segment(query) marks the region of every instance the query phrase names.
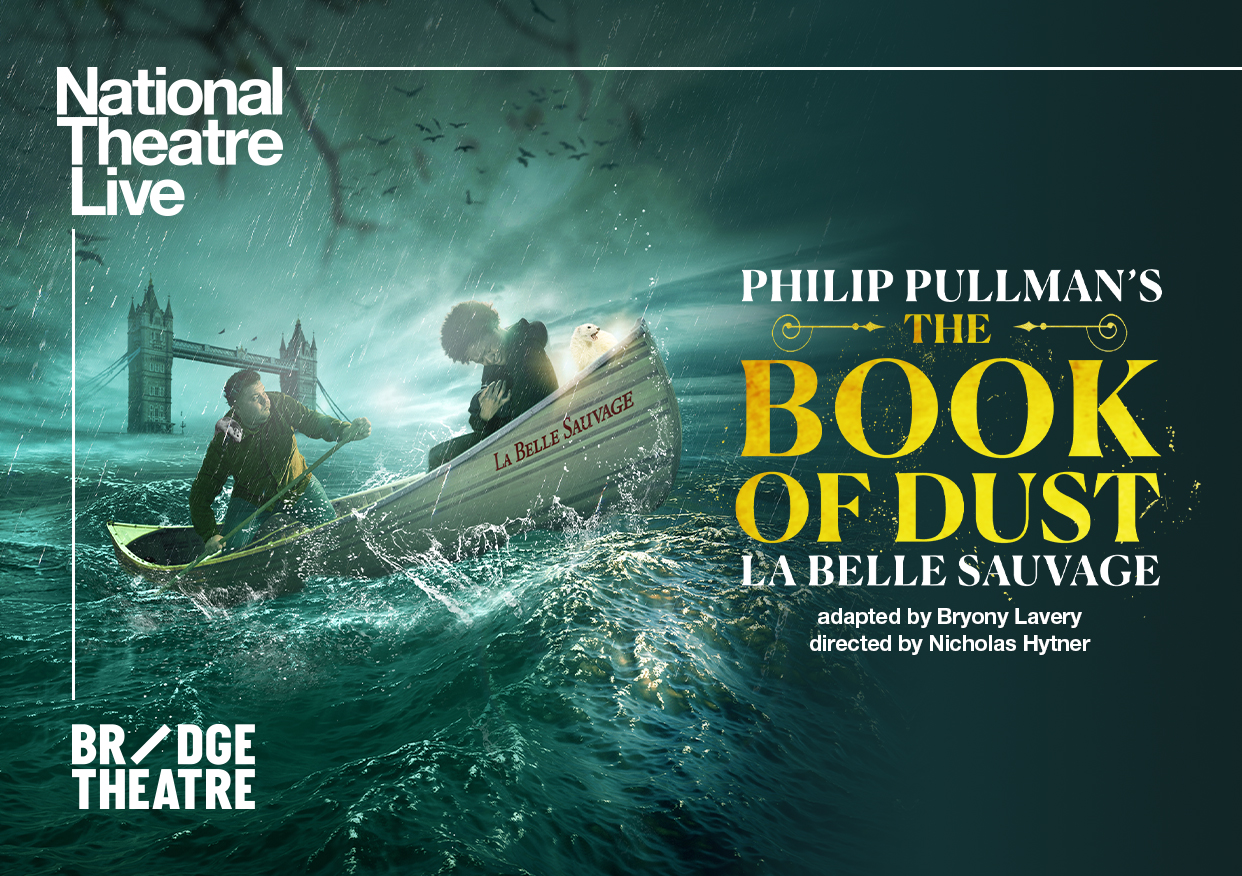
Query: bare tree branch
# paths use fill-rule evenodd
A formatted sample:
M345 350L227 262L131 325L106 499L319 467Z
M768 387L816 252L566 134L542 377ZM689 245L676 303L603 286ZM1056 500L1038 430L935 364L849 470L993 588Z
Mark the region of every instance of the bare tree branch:
M568 67L580 66L578 61L579 41L575 20L575 6L572 0L566 3L566 27L569 32L565 37L558 37L538 29L518 17L503 0L489 0L499 16L511 27L519 33L550 49L565 55ZM579 89L579 119L585 119L589 110L592 87L589 79L581 70L574 70L573 76Z
M345 212L341 183L339 154L315 120L295 74L291 73L288 79L288 92L290 100L297 111L302 125L319 152L328 170L333 228L325 248L325 258L331 255L339 229L347 228L366 233L374 231L377 227L374 222L352 219ZM274 65L284 67L292 71L292 67L274 42L255 23L247 21L248 28Z
M66 54L70 65L76 64L83 41L109 40L113 55L123 38L189 42L203 51L220 71L217 79L242 74L258 76L258 70L249 60L249 42L274 66L285 68L287 95L298 116L300 127L306 132L327 168L332 228L324 252L329 256L341 228L365 233L377 229L375 223L351 217L346 212L342 190L339 152L314 118L292 64L272 38L246 13L244 0L201 0L198 19L191 20L143 0L100 0L80 10L70 8L70 0L55 0L51 13L61 30L59 34L41 30L37 24L12 30L12 37L26 42L59 45ZM335 14L345 14L367 0L312 0ZM87 29L80 19L91 9L103 16L93 31ZM162 30L132 29L130 23L138 15ZM2 100L24 116L32 116L34 111L6 97Z

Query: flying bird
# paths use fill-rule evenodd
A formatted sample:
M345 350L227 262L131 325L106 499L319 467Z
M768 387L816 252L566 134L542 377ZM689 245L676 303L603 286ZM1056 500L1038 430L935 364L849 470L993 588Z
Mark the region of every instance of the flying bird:
M426 86L420 86L412 90L403 89L397 86L393 86L393 89L405 95L409 98L416 96Z
M419 176L424 182L431 182L430 164L429 160L425 152L419 147L415 147L413 154Z
M389 195L395 193L398 186L394 185L380 193L383 195Z
M640 148L645 137L643 121L641 116L636 109L631 108L627 108L627 119L629 138L634 148Z
M255 336L251 338L251 340L252 342L258 339L258 336Z
M609 162L603 164L597 165L601 168L611 170L620 166L615 162Z
M573 154L568 157L571 159L580 159L586 157L591 153L585 152L580 152L582 153Z
M536 157L534 154L528 151L521 147L519 147L519 153L523 156L527 158L532 158Z
M424 125L416 122L416 127L422 131L429 134L432 133L432 130Z
M442 134L442 133L422 138L425 141L429 141L434 142L446 135Z
M225 333L226 329L223 329L219 330L218 334L222 334Z
M17 307L19 303L15 303L4 307L4 311L7 312L11 311Z
M529 165L528 159L519 156L516 160L525 167L528 167Z
M437 130L442 130L442 126L440 122L435 118L433 116L433 121L436 125L437 126Z
M458 129L466 126L470 123L467 122L457 123L449 122L450 126L456 129Z
M76 253L80 261L84 262L88 260L98 262L101 266L105 265L102 259L97 253L79 248Z
M549 16L536 4L535 0L530 0L532 11L536 14L543 17L551 23L555 23L555 20Z
M456 147L455 147L454 151L462 151L466 153L476 149L477 145L473 143L463 143Z
M374 137L370 135L363 135L378 145L383 146L387 144L393 140L395 135L391 135L383 139L379 139Z
M98 241L110 240L110 236L102 236L79 233L75 235L78 242L84 244L89 244Z

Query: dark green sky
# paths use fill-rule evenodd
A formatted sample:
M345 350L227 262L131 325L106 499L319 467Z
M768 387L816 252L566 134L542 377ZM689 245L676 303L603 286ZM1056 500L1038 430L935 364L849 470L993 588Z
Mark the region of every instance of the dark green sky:
M110 238L88 246L104 260L80 263L77 295L79 377L90 378L124 353L125 310L152 277L161 301L172 299L179 337L272 355L299 317L319 342L322 380L345 409L394 424L459 424L460 400L478 375L444 360L434 338L440 318L455 299L493 300L507 321L522 316L548 322L555 350L583 320L621 328L643 314L655 324L676 376L735 375L739 346L766 335L776 312L738 310L742 266L1049 268L1145 267L1155 263L1182 143L1169 126L1214 124L1184 110L1186 97L1221 89L1226 74L907 72L506 71L296 72L294 66L365 65L627 66L1119 63L1123 55L1091 51L1093 33L1129 43L1127 58L1160 63L1180 52L1176 29L1160 31L1155 7L1130 7L1124 19L1047 9L1006 15L960 3L935 17L923 7L822 4L543 4L329 3L246 4L207 2L167 15L137 3L47 4L37 12L6 10L0 137L6 165L0 180L0 298L4 298L1 418L12 425L63 423L69 387L69 229ZM317 146L302 129L292 98L275 124L286 150L274 167L121 168L128 179L177 178L188 194L177 217L72 217L69 205L69 131L54 125L55 68L99 66L101 79L166 65L169 79L266 76L277 61L300 90L326 145ZM205 420L218 413L220 369L177 362L174 412ZM80 421L108 431L124 427L124 387L120 379L77 411ZM326 151L339 163L346 228L335 227ZM86 167L87 191L99 198L104 171ZM154 121L166 134L186 124L172 115ZM137 114L126 121L132 132L154 124ZM271 120L237 119L231 126L267 127Z

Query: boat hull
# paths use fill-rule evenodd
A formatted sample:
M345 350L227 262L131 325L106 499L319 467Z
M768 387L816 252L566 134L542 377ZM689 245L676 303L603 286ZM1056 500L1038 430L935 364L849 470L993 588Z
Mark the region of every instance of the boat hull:
M619 344L546 399L485 440L433 471L335 500L338 519L310 530L278 534L237 551L208 559L178 578L180 572L194 559L202 544L190 527L150 527L112 523L108 527L120 564L155 581L172 582L185 591L213 591L227 602L296 589L312 575L375 577L390 574L435 553L454 560L499 546L511 535L537 528L555 528L618 509L638 513L653 511L668 497L679 466L681 449L680 414L667 372L645 324L641 321Z

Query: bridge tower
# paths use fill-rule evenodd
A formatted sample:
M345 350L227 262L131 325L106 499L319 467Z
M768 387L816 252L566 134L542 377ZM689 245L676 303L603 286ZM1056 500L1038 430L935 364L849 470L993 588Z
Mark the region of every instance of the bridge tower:
M280 379L281 392L291 395L311 410L315 410L317 402L317 346L314 338L308 343L305 339L299 318L292 336L287 346L282 335L279 360L289 367L289 372L281 372Z
M127 431L131 433L171 432L173 424L171 414L171 378L173 355L173 315L169 298L166 309L159 308L151 277L142 303L135 308L132 299L128 317L128 353L138 352L129 363L129 398Z

